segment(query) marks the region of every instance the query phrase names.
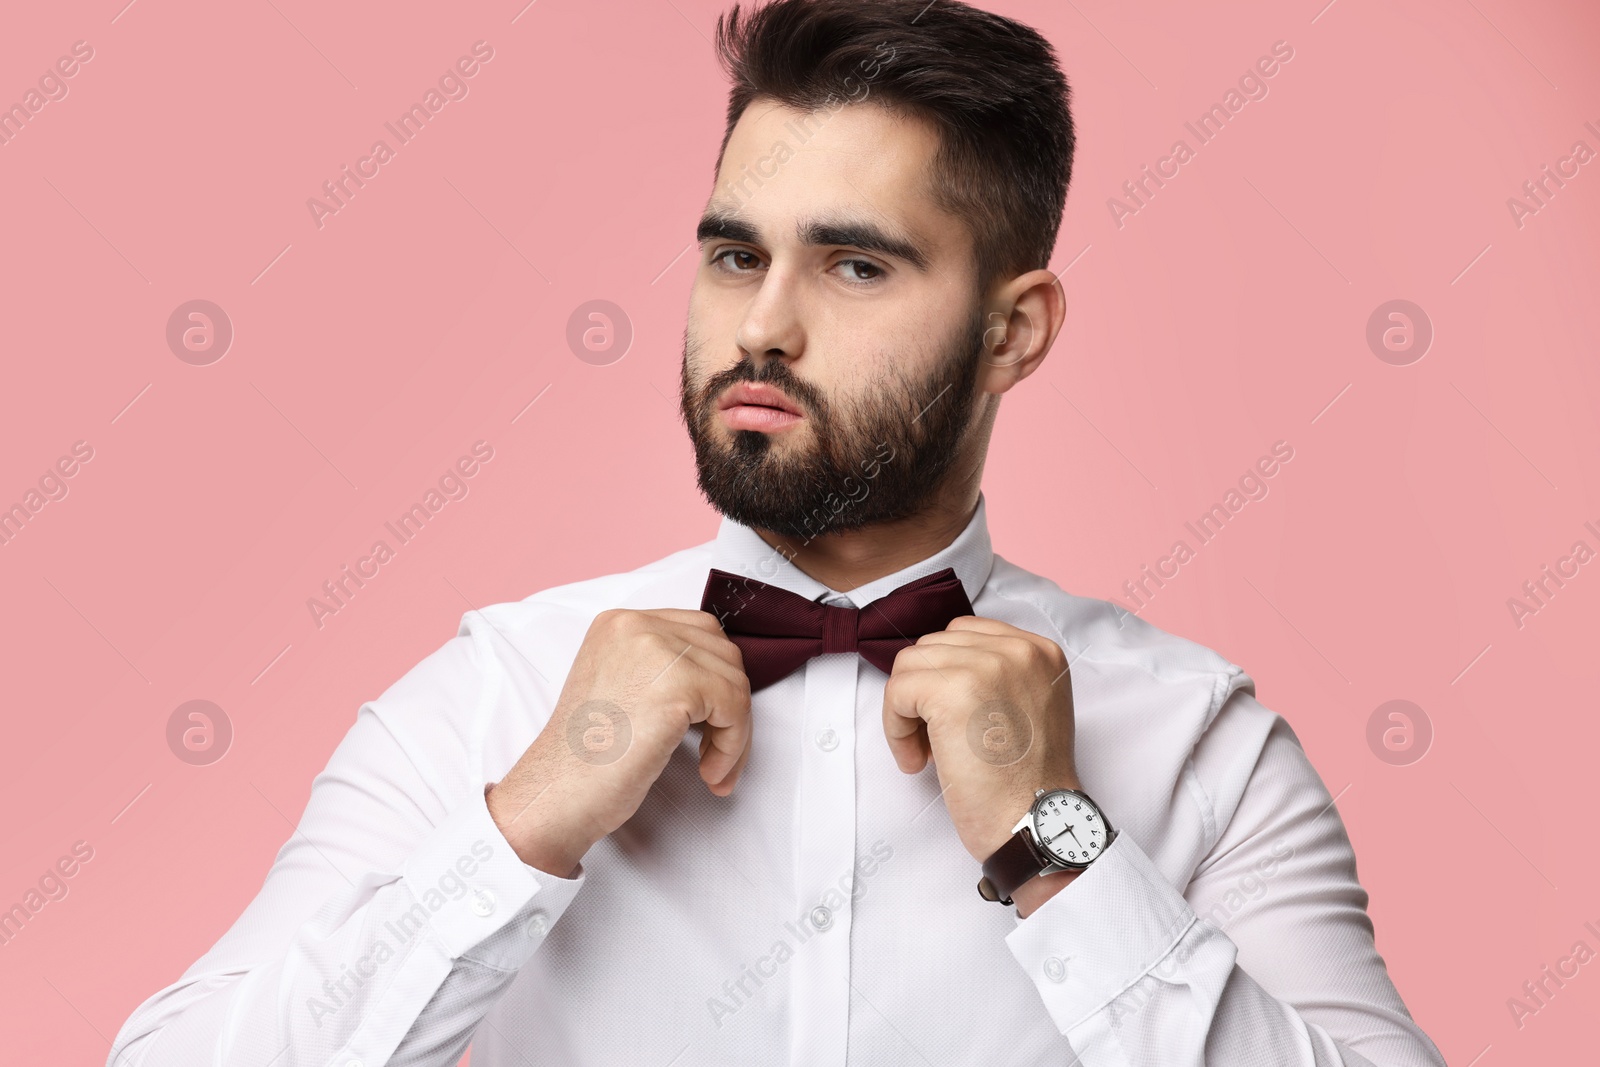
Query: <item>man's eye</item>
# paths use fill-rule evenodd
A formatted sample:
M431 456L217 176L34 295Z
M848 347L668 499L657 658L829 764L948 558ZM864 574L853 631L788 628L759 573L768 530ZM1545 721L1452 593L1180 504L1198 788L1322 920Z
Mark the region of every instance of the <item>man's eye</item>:
M712 261L722 269L737 273L741 273L755 266L759 261L759 257L747 250L741 249L730 249L715 256ZM731 257L745 257L736 261L736 265L730 265L727 261Z
M848 271L846 279L856 283L866 283L878 281L885 273L882 267L870 261L861 259L844 259L834 266L839 267L846 267ZM862 271L871 272L863 275Z

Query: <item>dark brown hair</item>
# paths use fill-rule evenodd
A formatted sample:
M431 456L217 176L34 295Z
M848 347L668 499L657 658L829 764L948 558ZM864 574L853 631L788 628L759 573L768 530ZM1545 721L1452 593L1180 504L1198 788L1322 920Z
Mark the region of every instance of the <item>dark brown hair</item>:
M773 0L743 16L737 3L718 19L715 40L719 60L731 79L727 124L717 162L719 170L731 133L749 103L762 96L807 113L859 99L932 121L939 131L941 144L933 162L930 186L940 208L966 221L974 235L980 291L999 278L1047 267L1059 228L1070 178L1075 141L1069 86L1049 42L1027 25L951 0Z

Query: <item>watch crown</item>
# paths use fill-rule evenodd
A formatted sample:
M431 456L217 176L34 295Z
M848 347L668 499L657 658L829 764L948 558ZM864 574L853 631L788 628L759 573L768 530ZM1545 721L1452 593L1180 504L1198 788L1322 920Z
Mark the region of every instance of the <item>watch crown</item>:
M1037 790L1034 794L1036 798L1045 795L1046 790L1042 788Z

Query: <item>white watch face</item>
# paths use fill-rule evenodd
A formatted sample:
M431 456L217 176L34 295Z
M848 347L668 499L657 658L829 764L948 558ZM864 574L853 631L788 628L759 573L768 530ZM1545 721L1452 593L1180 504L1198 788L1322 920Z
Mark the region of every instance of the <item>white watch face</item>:
M1093 803L1080 794L1065 790L1054 790L1039 798L1034 807L1034 837L1048 854L1063 863L1075 867L1085 867L1099 856L1107 843L1107 835L1103 817Z

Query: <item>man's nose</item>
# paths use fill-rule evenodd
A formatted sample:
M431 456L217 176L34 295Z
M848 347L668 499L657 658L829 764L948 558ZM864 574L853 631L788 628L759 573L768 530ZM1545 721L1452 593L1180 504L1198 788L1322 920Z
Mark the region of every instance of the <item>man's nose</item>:
M736 341L745 357L755 362L758 368L771 358L797 358L803 350L802 297L792 273L775 267L769 269L745 310L736 334Z

